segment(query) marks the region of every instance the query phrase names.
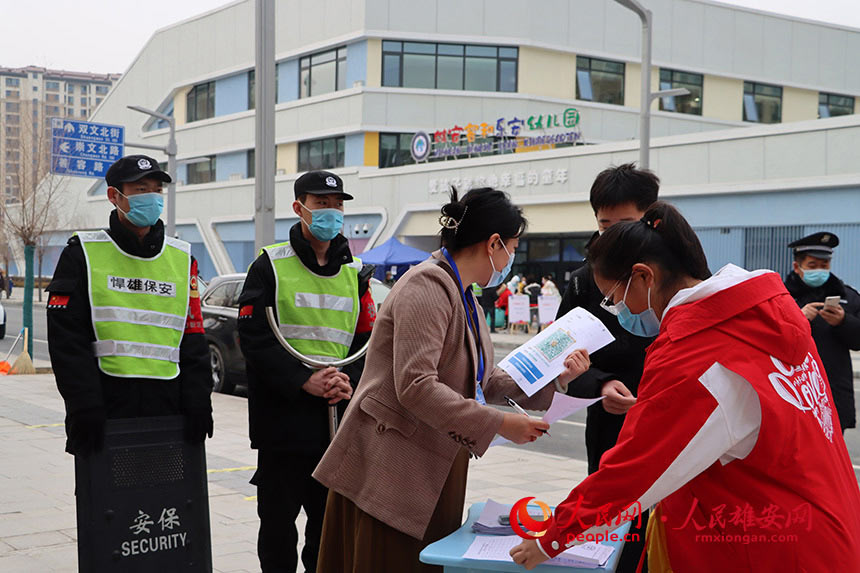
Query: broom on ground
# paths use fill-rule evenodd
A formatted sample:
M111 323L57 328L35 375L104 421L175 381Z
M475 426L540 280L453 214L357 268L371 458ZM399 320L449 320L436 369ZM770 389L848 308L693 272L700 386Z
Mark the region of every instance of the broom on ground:
M29 355L27 350L28 346L28 328L24 328L24 342L22 352L14 362L10 371L10 374L35 374L35 368Z
M11 369L11 365L8 361L23 333L23 328L18 334L9 351L3 361L0 361L0 374L4 375L8 373Z

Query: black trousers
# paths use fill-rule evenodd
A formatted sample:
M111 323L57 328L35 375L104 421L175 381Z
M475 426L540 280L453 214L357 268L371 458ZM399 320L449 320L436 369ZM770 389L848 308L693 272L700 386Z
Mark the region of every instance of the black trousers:
M641 527L635 527L637 523L635 518L631 524L630 533L639 535L638 539L634 541L627 541L625 544L616 567L616 573L635 573L639 562L646 548L645 546L646 528L650 511L646 509L642 512ZM642 573L648 573L647 556L643 566Z
M257 549L261 567L263 573L296 573L298 561L298 532L294 523L302 507L306 511L307 521L305 529L305 542L301 557L306 572L315 573L328 490L311 476L322 456L305 456L270 450L258 450L258 468L250 482L257 487L257 508L260 524Z

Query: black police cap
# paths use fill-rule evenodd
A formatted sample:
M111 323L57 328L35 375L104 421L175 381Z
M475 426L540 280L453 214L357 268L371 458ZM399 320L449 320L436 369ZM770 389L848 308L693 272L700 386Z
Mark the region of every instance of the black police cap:
M109 186L118 188L121 184L126 183L134 182L146 177L152 177L169 184L172 181L170 175L160 169L157 161L150 157L143 155L130 155L121 158L112 164L105 175L105 180Z
M804 254L823 259L828 259L832 258L834 248L838 246L839 242L838 238L834 233L825 231L812 234L797 240L789 243L788 247L794 249L794 254Z
M294 186L295 198L308 194L319 195L340 194L342 199L347 200L352 200L353 196L343 191L343 182L341 178L335 174L327 171L311 171L302 175L295 181Z

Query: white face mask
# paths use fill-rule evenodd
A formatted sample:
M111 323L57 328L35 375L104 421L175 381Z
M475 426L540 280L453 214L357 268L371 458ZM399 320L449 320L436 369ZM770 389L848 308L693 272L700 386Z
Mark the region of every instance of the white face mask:
M509 253L506 248L503 241L501 242L502 246L509 258L508 262L504 268L500 271L496 270L492 257L493 256L489 256L490 262L493 269L493 272L487 284L483 285L483 288L491 288L499 286L510 272L515 258L515 253Z

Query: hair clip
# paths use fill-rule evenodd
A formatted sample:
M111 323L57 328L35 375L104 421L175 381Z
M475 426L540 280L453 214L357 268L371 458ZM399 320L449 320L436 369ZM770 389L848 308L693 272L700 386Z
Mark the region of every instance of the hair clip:
M657 226L661 223L662 219L649 220L644 216L639 220L642 222L651 229L656 230Z
M456 235L460 224L464 218L467 210L468 210L468 206L466 206L461 217L459 221L443 212L443 215L440 216L439 221L442 226L447 229L453 229Z

